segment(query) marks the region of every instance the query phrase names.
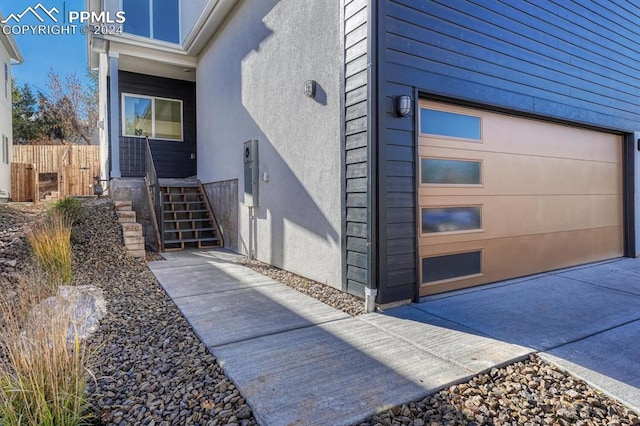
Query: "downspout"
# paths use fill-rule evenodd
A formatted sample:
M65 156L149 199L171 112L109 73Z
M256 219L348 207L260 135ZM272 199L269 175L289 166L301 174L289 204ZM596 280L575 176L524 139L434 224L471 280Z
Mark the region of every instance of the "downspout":
M119 136L120 132L119 123L120 118L119 105L120 100L119 89L119 77L118 73L119 69L119 53L115 51L109 51L109 70L110 74L109 87L110 96L109 115L109 141L111 149L111 168L110 179L121 178L120 163Z
M626 255L630 257L640 257L640 132L634 132L632 138L628 161L627 162L628 166L631 170L626 173L631 176L626 179L628 183L627 193L627 197L631 198L628 202L628 230L629 228L627 239L632 240L627 249L628 253Z
M365 289L365 309L367 313L374 312L378 289L377 257L378 253L377 199L378 145L378 87L377 76L378 56L377 51L378 43L378 0L370 0L368 7L368 38L367 42L368 56L368 77L367 94L368 98L367 107L367 144L368 150L367 177L367 218L368 226L367 249L367 281Z

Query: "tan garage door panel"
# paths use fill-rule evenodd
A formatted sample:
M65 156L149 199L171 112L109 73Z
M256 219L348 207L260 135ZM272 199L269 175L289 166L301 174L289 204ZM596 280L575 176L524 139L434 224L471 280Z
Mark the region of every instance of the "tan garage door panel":
M511 154L437 148L426 146L420 146L420 156L431 158L476 160L482 162L482 185L477 187L456 188L449 185L424 185L419 192L431 195L451 195L480 194L484 195L557 194L618 194L621 182L620 159L616 162L609 162ZM613 148L617 145L612 143Z
M621 256L623 247L622 206L621 137L596 131L430 102L421 102L421 129L436 129L439 134L421 134L419 152L421 158L419 200L422 214L419 219L420 275L423 279L420 294L425 295ZM451 132L441 123L431 126L422 126L429 117L441 118L452 126ZM441 115L425 115L423 109L427 109ZM455 275L457 267L463 275ZM462 130L455 129L459 121Z
M463 233L457 232L441 232L425 234L425 230L421 229L420 245L436 245L469 240L506 238L506 237L589 229L604 227L616 227L620 226L617 216L623 216L619 197L615 195L602 196L588 195L546 197L542 196L520 196L514 203L514 197L505 196L487 197L478 196L458 197L433 196L435 197L421 197L421 207L426 208L445 208L451 206L480 206L482 213L481 229L477 232L469 231Z

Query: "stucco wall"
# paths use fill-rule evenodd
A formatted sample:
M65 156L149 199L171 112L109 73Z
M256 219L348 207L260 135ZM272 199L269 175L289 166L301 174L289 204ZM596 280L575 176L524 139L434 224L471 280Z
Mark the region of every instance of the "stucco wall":
M11 101L11 63L9 54L0 43L0 192L11 193L11 165L13 154L12 114ZM2 134L8 138L8 151L5 158L2 158ZM5 92L5 86L4 67L6 63L9 73L7 77L8 81Z
M206 48L200 58L197 73L198 145L198 175L204 184L238 178L239 198L239 222L238 239L239 251L246 254L249 246L249 223L248 208L244 205L243 142L252 139L259 139L260 175L268 174L268 182L260 180L260 206L257 212L257 259L336 287L341 287L340 82L341 53L340 46L340 2L321 0L262 0L242 2L229 17L226 24ZM316 99L304 96L305 80L317 80Z

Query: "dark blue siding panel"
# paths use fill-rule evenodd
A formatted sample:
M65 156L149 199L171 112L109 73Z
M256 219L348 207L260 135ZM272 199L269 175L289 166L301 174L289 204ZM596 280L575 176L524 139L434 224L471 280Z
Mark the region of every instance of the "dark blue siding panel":
M410 85L430 94L445 96L583 124L629 132L638 129L640 105L640 79L636 72L640 54L640 6L632 2L579 0L569 3L546 0L531 2L443 0L439 1L385 0L385 35L380 41L386 65L385 81Z
M119 72L120 100L122 93L127 93L183 100L183 128L184 138L182 142L150 139L152 152L158 176L162 178L182 178L196 175L196 102L195 83L121 71ZM132 137L120 137L121 172L123 177L137 177L144 176L145 170L145 150L144 139Z
M369 135L368 122L369 98L368 50L369 46L368 0L352 0L344 3L344 94L344 126L345 140L343 158L344 171L343 228L346 240L343 256L346 272L343 278L343 290L362 297L368 280L368 255L369 247L367 243L370 228L369 223L368 188L369 149L368 144Z

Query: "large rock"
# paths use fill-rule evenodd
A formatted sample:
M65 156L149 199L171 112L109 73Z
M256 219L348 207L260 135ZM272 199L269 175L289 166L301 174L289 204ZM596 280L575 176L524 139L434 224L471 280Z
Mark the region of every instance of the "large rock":
M32 310L30 323L33 331L41 324L66 324L67 328L66 339L69 345L73 345L76 338L83 340L98 330L99 322L107 313L106 303L102 289L91 286L59 286L57 295L46 299ZM29 336L29 329L24 332Z

